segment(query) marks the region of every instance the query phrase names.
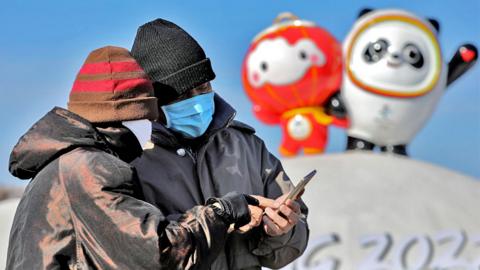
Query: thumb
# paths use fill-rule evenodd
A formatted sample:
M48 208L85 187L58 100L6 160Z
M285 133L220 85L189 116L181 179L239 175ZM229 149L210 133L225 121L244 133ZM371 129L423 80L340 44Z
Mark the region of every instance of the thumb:
M252 197L256 198L259 202L259 207L264 208L270 207L273 208L274 206L274 200L257 195L252 195Z

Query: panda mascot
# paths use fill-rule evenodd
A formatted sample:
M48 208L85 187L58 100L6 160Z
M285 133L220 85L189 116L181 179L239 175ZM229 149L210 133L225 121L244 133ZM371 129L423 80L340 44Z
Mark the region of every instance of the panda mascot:
M344 67L341 99L350 117L350 126L347 131L348 137L347 150L373 150L376 145L384 152L391 152L402 155L407 155L407 145L430 117L443 93L448 86L473 66L477 58L477 50L472 44L461 45L448 64L443 61L441 50L437 36L439 32L439 23L432 19L426 20L406 11L390 9L386 10L374 10L366 9L361 12L359 17L343 44L344 60Z

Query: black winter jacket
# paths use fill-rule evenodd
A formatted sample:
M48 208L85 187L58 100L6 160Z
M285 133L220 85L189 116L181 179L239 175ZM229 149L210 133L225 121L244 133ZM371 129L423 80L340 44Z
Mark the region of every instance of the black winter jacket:
M144 149L143 155L131 164L136 167L145 200L159 207L164 214L174 220L182 213L196 205L202 205L210 197L220 197L231 191L262 196L274 199L292 189L292 184L285 173L279 160L272 155L266 148L263 141L255 135L254 129L240 122L234 120L235 110L216 94L215 99L215 113L211 124L205 135L191 142L181 141L180 136L174 134L162 125L155 122L152 137L152 143ZM210 269L259 269L263 266L274 268L282 267L301 255L306 247L308 238L308 228L305 219L296 225L291 232L279 237L270 237L265 234L260 226L246 234L231 233L223 250ZM308 208L301 202L302 213L306 216Z
M132 153L139 153L141 149L133 134L127 128L98 129L82 118L61 108L55 108L40 120L22 137L14 148L10 158L10 170L13 175L23 179L33 178L28 185L17 209L11 232L8 251L7 269L177 269L196 268L199 264L211 262L223 247L227 233L227 226L211 207L199 206L189 209L175 222L168 222L158 208L136 198L134 180L136 176L132 167L117 157L128 160ZM138 149L124 143L133 137Z

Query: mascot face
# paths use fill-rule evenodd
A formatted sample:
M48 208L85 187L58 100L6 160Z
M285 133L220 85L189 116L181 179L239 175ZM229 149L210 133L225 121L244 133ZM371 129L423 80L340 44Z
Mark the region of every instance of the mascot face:
M275 24L258 35L251 44L242 66L242 81L247 93L255 105L274 113L279 114L292 109L311 106L320 106L333 94L340 88L342 73L342 59L341 44L327 31L307 21L296 20Z
M315 66L322 67L325 63L326 59L324 54L315 44L312 40L304 38L299 40L294 44L290 45L286 39L282 37L278 37L274 39L265 40L259 44L255 50L250 54L247 60L248 74L248 81L255 87L260 87L267 83L274 85L286 85L294 83L303 77L310 67Z
M441 72L441 65L442 61L439 47L434 30L428 23L410 15L381 13L381 14L367 15L359 21L347 41L346 48L346 65L348 78L362 89L386 96L409 98L426 94L435 87Z

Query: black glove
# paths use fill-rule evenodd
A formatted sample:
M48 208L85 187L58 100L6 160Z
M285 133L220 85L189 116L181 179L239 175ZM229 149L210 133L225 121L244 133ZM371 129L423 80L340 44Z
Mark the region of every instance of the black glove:
M221 206L219 207L213 207L214 211L224 220L226 224L235 224L235 228L239 228L249 223L251 219L250 211L248 207L249 203L250 205L259 206L259 201L255 198L251 196L233 191L227 194L220 198L209 198L205 204L210 205L217 203Z

